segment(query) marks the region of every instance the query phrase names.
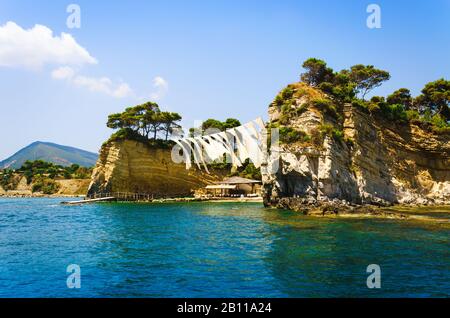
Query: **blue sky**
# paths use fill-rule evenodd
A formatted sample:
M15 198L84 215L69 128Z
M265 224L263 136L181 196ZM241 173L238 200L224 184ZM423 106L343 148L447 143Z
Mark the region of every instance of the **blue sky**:
M21 29L24 43L8 42L17 52L8 51L9 56L0 55L0 92L1 126L0 160L36 140L56 142L96 152L112 131L105 127L106 115L155 97L161 108L182 113L184 126L193 126L194 122L212 117L220 119L235 117L244 122L260 116L266 117L267 107L279 90L287 84L298 80L302 61L310 57L323 58L335 71L359 63L374 65L391 72L392 79L373 93L385 95L401 87L408 87L417 95L425 83L443 77L450 78L450 0L418 1L346 1L342 0L288 1L213 0L207 1L35 1L0 1L0 28L10 21ZM26 36L37 23L53 31L52 37L60 37L62 32L71 34L77 47L69 52L57 49L47 53L45 40L32 40ZM374 2L381 7L382 29L368 29L366 7ZM66 8L72 2L81 7L81 29L68 29ZM13 30L11 23L5 32ZM4 44L0 38L0 53Z

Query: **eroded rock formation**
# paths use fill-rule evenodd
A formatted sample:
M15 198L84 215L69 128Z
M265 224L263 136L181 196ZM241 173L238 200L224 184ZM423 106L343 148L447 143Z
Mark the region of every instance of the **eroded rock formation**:
M363 109L347 104L339 111L337 119L311 104L312 99L319 97L320 93L311 88L305 88L298 84L292 86L296 92L286 106L280 107L281 102L275 102L269 107L270 125L277 127L287 127L314 137L310 141L305 139L293 142L281 142L279 149L274 148L268 159L268 170L274 169L263 177L264 189L264 200L266 205L301 210L304 206L319 205L332 201L343 203L385 205L397 203L404 204L450 204L450 143L448 134L437 134L410 123L396 123L373 116ZM343 135L324 134L324 123L328 123Z

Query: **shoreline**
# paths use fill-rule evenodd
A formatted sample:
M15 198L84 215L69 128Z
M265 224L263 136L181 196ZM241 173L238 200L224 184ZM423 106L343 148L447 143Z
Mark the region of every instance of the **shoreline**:
M48 195L32 194L34 195L26 194L0 194L0 199L5 198L15 198L19 199L34 198L82 198L87 197L84 195L72 195L62 194Z
M428 222L450 224L450 219L434 217L440 213L450 213L450 205L446 205L438 204L434 205L430 204L426 205L412 204L401 204L385 207L370 205L360 205L356 206L344 205L335 206L325 204L302 210L297 210L273 207L267 207L275 211L290 211L297 214L314 217L331 219L342 218L354 219L359 218L370 218L406 220L430 221ZM186 197L182 198L177 198L155 199L151 201L116 201L120 203L151 204L190 203L261 203L263 206L263 200L261 197L251 198L201 198ZM87 197L84 195L64 195L60 194L48 195L39 194L29 195L9 195L1 194L0 199L46 199L59 199L57 198L65 199L69 198L80 199ZM97 204L101 202L94 202L91 204Z
M448 217L439 217L439 214L447 214L450 216L450 205L444 205L440 204L432 205L423 205L399 204L387 207L370 205L350 206L341 205L333 207L329 205L317 206L306 211L290 210L290 211L312 217L334 219L340 218L351 219L365 218L368 219L382 219L418 221L422 221L450 226L450 218Z
M352 215L357 214L365 214L369 213L360 211L362 209L369 209L371 213L384 210L387 213L393 209L430 208L430 209L439 208L446 208L450 210L450 204L443 204L439 203L435 204L393 204L389 206L379 206L370 204L354 205L339 204L333 205L328 202L314 206L304 205L305 210L291 209L279 206L280 207L267 207L268 209L281 210L286 210L307 215L341 215L348 214ZM221 203L234 202L263 203L263 197L238 197L234 198L222 197L207 198L185 197L178 197L176 198L166 198L154 199L150 201L118 201L116 202L131 203L161 203L184 202L206 202ZM55 198L86 198L86 195L78 194L54 194L50 195L40 194L0 194L0 199L5 198L16 198L20 199L25 198ZM355 212L347 213L344 212L349 210Z
M224 203L229 202L256 203L263 203L263 199L261 197L229 198L206 198L184 197L179 198L168 198L154 199L150 201L116 201L122 203L163 203L202 202ZM86 198L86 195L75 195L55 194L51 195L37 194L0 194L0 199L5 198L27 199L38 198L47 198L51 199L64 198Z

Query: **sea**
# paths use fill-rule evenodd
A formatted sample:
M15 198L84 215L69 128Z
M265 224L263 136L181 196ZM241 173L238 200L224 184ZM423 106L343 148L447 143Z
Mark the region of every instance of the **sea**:
M60 297L67 298L90 297L147 297L152 298L237 297L306 298L340 297L450 297L450 210L443 208L432 212L417 210L415 214L430 214L435 220L412 220L359 217L346 218L342 217L325 218L300 215L294 212L264 208L260 203L223 203L201 202L153 204L123 203L103 203L74 206L60 205L60 198L1 198L0 203L0 297Z

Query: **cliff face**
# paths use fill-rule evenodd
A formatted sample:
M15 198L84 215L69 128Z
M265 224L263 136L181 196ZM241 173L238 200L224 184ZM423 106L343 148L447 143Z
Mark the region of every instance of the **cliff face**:
M161 149L151 148L144 144L136 141L125 140L110 142L104 145L101 150L99 159L93 173L91 183L89 187L88 194L121 192L140 193L152 195L156 198L161 197L174 197L191 195L193 191L205 186L213 181L219 180L219 176L215 174L210 175L201 171L194 169L186 170L185 165L174 163L171 158L171 149Z
M67 179L63 180L54 180L59 187L58 191L52 195L56 196L75 196L82 195L86 194L90 181L89 179ZM33 184L27 184L26 177L22 176L18 174L15 178L17 178L17 185L12 189L7 191L0 186L0 196L35 196L39 197L44 195L40 192L32 193Z
M56 195L64 195L62 196L71 195L85 195L88 189L90 183L90 179L70 179L68 180L56 180L56 182L59 186L59 189Z
M343 133L338 139L328 135L315 144L300 142L281 143L278 150L274 148L269 156L267 167L270 173L263 175L265 205L296 209L311 205L315 205L335 200L358 204L377 204L382 205L395 203L410 204L450 204L450 143L448 135L438 135L424 130L413 124L396 124L371 115L362 109L348 105L340 110L342 115L337 119L331 118L311 105L310 97L306 96L294 97L288 110L290 115L284 121L283 126L303 131L307 134L317 135L327 121ZM270 123L279 123L286 109L282 110L274 103L269 107ZM299 115L291 115L302 106L305 110ZM278 154L280 168L275 170Z

